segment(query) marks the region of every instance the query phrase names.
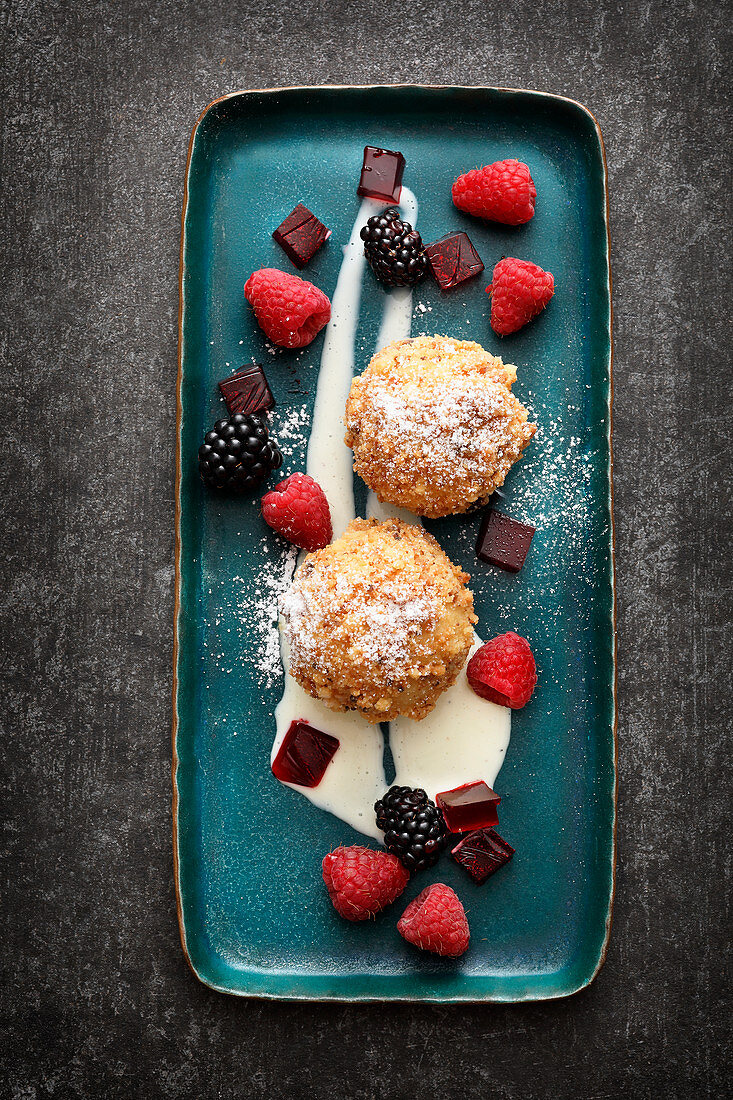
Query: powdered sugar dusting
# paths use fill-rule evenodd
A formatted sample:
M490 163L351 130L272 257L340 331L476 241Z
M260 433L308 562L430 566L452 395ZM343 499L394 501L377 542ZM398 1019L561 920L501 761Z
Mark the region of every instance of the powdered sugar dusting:
M260 549L267 560L263 568L248 579L236 574L233 579L239 597L234 617L241 644L239 650L243 664L253 666L259 688L264 689L272 687L283 675L280 653L278 622L278 604L280 596L290 586L298 555L298 548L275 545L270 537L264 537Z
M218 603L221 612L205 624L209 641L204 643L210 657L219 663L225 661L229 646L219 645L218 632L228 623L227 632L236 631L239 657L243 665L251 667L260 690L267 690L283 678L278 625L278 599L291 582L299 552L297 548L267 534L250 546L250 553L261 565L244 576L237 574L209 580L219 586ZM267 418L271 434L278 444L289 468L282 471L282 476L303 468L311 417L304 406L284 407L279 406L269 412ZM228 673L233 670L227 663L222 670Z
M538 415L542 428L537 447L525 452L520 474L510 485L510 514L541 529L543 542L555 557L572 549L571 561L583 556L581 552L586 545L591 524L589 511L593 504L590 482L597 464L597 449L591 449L582 436L567 432L562 417L555 417L543 401L536 406L541 410Z
M377 592L371 585L356 588L347 577L337 576L331 588L324 586L318 571L306 576L301 572L290 589L280 598L280 609L286 623L286 631L290 644L291 667L323 663L324 639L330 638L332 622L348 622L349 652L353 658L379 667L381 674L398 679L407 676L420 657L430 658L430 648L420 643L420 636L428 625L437 620L440 609L437 599L431 597L429 588L417 596L414 585L397 577L384 581Z
M384 433L401 449L414 453L441 473L451 478L469 476L476 466L485 464L487 454L502 458L503 448L513 440L512 424L505 415L507 390L498 383L490 383L478 388L468 379L455 379L448 384L432 383L429 396L423 397L411 388L408 393L396 386L374 387L370 394L372 406L383 426Z
M285 458L296 458L298 462L302 464L306 450L311 419L310 414L305 406L294 406L274 409L271 415L271 431Z

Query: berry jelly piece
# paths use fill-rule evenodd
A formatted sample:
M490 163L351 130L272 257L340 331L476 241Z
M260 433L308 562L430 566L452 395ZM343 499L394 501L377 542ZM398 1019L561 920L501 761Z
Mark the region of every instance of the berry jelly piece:
M486 512L480 527L476 548L476 555L480 560L514 573L519 572L523 565L535 531L534 527L520 522L493 508Z
M237 413L252 414L270 409L274 406L275 402L263 369L258 363L242 368L217 384L225 400L230 416Z
M404 157L401 153L370 146L365 146L360 181L357 192L360 196L377 198L392 203L398 203L401 195L403 173L406 163Z
M492 828L485 828L473 832L460 841L451 852L452 858L466 870L476 883L482 884L502 866L511 860L516 851Z
M483 781L465 784L452 790L436 794L436 803L442 813L449 831L456 833L493 826L498 823L497 808L501 798Z
M301 269L306 265L321 246L331 236L331 232L304 204L299 203L272 234L273 238L283 249L294 264Z
M295 720L291 724L272 764L272 771L276 778L284 782L291 783L310 788L318 786L331 760L338 749L340 744L338 739L311 726L305 720Z
M443 290L451 289L484 271L484 265L467 234L462 231L455 231L424 247L435 279Z

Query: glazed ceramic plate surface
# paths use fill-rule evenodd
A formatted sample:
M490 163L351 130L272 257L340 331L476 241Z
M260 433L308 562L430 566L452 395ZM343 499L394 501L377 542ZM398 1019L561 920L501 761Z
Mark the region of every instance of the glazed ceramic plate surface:
M198 978L218 990L250 996L351 1000L510 1001L564 996L589 983L602 963L609 931L614 879L615 784L614 607L611 495L611 319L605 167L600 133L590 113L574 102L532 91L405 87L257 90L223 98L208 107L193 132L187 173L182 246L177 511L176 673L174 707L174 814L176 877L183 948ZM286 549L259 517L259 497L225 500L205 492L197 475L197 450L203 434L224 411L215 383L253 358L264 364L277 403L273 432L288 435L284 473L304 468L307 434L284 429L312 411L324 334L302 352L271 352L242 295L250 272L265 265L295 271L270 234L297 201L304 201L333 232L303 274L331 296L359 203L356 188L365 143L402 151L407 163L404 180L419 202L418 228L427 242L455 228L466 229L485 264L486 274L445 295L430 278L415 291L412 332L444 333L477 341L519 367L516 392L540 427L533 443L506 480L504 510L538 528L525 567L515 576L478 563L473 553L479 516L426 523L450 556L471 574L482 638L513 629L531 639L540 680L529 706L513 714L511 742L496 786L501 795L500 831L516 850L514 861L479 888L448 857L410 884L402 900L375 921L350 925L335 914L320 878L320 861L329 848L365 839L271 777L269 757L282 681L262 654L269 627L258 610L285 565ZM462 214L451 205L450 186L458 172L511 155L529 164L538 192L536 217L524 228L492 226ZM472 932L470 951L458 962L419 953L396 934L396 919L418 890L433 881L449 882L464 900ZM500 340L489 327L486 288L493 266L503 254L530 259L554 273L557 293L542 315L515 336ZM365 366L374 350L386 293L366 271L356 343L357 370Z

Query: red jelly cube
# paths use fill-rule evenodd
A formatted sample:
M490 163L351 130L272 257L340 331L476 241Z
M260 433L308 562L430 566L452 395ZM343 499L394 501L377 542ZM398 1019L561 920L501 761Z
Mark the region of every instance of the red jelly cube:
M340 744L338 739L311 726L304 720L295 720L291 724L272 764L272 773L281 781L311 788L318 786L331 760L338 749Z
M460 786L456 788L436 795L436 804L440 809L450 832L464 832L498 824L497 808L501 798L483 780Z
M425 250L434 276L443 291L450 289L477 275L484 270L484 265L467 234L461 231L453 231L435 242L426 246Z
M274 406L275 402L263 369L258 363L242 368L217 384L225 400L230 416L236 413L252 414L268 410Z
M356 192L361 196L378 198L391 203L398 203L401 195L402 181L406 161L401 153L370 146L365 146L360 182Z
M478 884L483 883L502 866L511 860L516 851L492 828L487 828L470 833L451 852L452 858L464 868Z
M519 572L523 565L535 530L532 526L522 523L493 508L486 512L480 527L476 548L476 555L480 560L514 573Z
M275 231L272 236L283 249L294 264L301 269L306 265L321 246L331 236L331 232L304 204L299 203Z

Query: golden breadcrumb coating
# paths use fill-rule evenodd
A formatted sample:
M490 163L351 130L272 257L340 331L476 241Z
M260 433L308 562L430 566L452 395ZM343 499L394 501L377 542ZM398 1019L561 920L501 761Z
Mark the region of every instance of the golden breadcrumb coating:
M418 526L395 520L382 521L355 519L338 540L308 556L296 572L291 588L281 599L280 608L289 645L289 671L308 694L323 701L331 710L357 710L372 722L389 721L401 715L420 720L432 710L440 694L455 681L473 642L473 596L465 586L468 576L451 563L434 538Z
M536 431L536 425L528 422L528 411L511 392L517 370L475 343L442 336L424 336L394 342L375 354L364 373L353 381L346 407L346 444L354 450L354 468L380 500L408 509L416 514L433 518L466 511L478 502L483 502L500 486Z

